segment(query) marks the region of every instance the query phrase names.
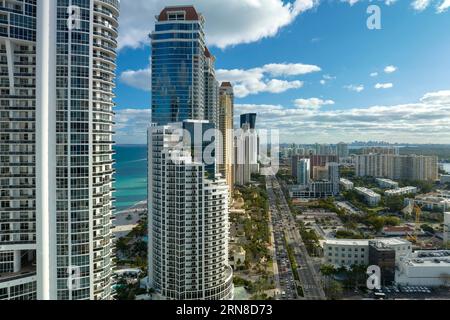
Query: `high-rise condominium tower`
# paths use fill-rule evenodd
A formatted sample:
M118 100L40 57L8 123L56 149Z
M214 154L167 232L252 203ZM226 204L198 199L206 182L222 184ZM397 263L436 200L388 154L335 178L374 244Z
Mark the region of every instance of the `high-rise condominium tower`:
M110 299L112 256L111 222L112 218L113 132L113 99L119 6L119 0L96 0L74 1L50 0L1 0L0 5L0 190L0 299Z
M156 18L157 20L154 31L151 36L152 40L152 122L163 125L188 119L205 120L205 74L206 52L204 28L204 18L192 6L180 7L167 7Z
M234 123L233 125L234 117L234 94L232 84L229 82L223 82L220 87L219 108L219 129L222 134L222 143L221 162L219 166L220 173L226 180L229 187L230 195L233 193L235 181L234 172Z
M148 132L148 179L149 263L149 284L160 299L189 300L209 300L232 299L233 295L232 271L228 262L228 188L225 180L216 173L216 152L207 152L209 146L202 137L211 128L218 128L217 97L213 60L204 43L204 18L191 6L166 7L157 18L155 29L152 35L152 126Z

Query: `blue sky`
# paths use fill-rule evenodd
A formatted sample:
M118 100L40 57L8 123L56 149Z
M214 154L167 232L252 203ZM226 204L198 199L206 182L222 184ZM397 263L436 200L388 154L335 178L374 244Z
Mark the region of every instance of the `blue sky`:
M221 80L230 80L236 85L236 114L251 111L258 112L260 128L279 129L282 142L313 143L335 143L340 141L377 140L396 142L450 143L450 8L450 0L399 0L395 1L333 0L298 0L289 2L278 0L231 0L225 8L218 7L222 1L210 0L188 1L122 0L121 32L116 95L118 127L116 139L118 143L144 143L146 126L150 113L149 69L150 48L145 35L153 30L154 17L164 5L193 3L205 16L207 36L211 52L216 56L217 77ZM365 22L369 16L365 11L373 3L381 8L381 30L369 30Z

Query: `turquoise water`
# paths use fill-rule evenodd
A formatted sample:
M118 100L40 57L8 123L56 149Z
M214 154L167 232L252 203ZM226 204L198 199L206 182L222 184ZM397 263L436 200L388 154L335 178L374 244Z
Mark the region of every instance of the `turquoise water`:
M116 199L116 204L117 212L128 208L141 201L146 200L147 196L147 149L146 145L118 145L114 147L116 152L115 158L116 162L116 176L115 174L116 181L115 185L116 191L115 195Z

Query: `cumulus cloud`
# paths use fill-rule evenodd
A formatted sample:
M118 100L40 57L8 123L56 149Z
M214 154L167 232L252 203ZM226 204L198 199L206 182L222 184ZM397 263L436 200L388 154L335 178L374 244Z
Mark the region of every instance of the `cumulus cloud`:
M324 106L333 105L336 103L332 100L323 100L319 98L312 98L306 99L300 98L302 99L296 99L294 102L295 105L300 108L308 108L317 109L322 107Z
M394 85L391 83L378 83L374 86L376 90L377 89L388 89L393 88Z
M431 143L448 143L450 139L450 132L448 128L450 121L450 90L426 93L418 102L387 106L375 106L346 109L334 109L330 110L317 108L300 108L296 105L288 106L264 104L236 104L235 113L237 119L241 114L254 112L258 114L258 127L262 129L279 129L282 142L310 143L319 142L325 142L332 143L341 141L360 140L381 140L390 142ZM146 130L150 120L150 109L127 109L117 111L116 142L121 143L146 143Z
M412 5L413 9L417 11L422 11L426 9L431 3L431 0L414 0L411 5Z
M450 6L450 0L443 0L441 4L437 7L437 12L440 13L446 12Z
M154 29L154 18L165 6L174 5L194 5L206 18L206 26L207 40L209 44L222 48L243 43L251 43L265 38L274 36L284 27L292 23L298 15L315 7L319 4L319 0L297 0L293 2L278 0L188 0L121 0L120 32L119 43L120 48L127 47L136 48L149 43L148 34Z
M355 139L380 140L395 142L444 143L450 142L450 133L447 128L450 121L450 90L426 93L418 102L391 106L373 106L365 108L340 109L336 110L323 110L319 108L304 109L296 106L286 107L279 105L267 105L237 104L235 113L238 118L241 113L254 112L258 113L258 124L260 128L280 130L281 141L302 143L347 141Z
M352 85L348 85L344 86L344 88L350 91L359 92L357 93L364 91L365 88L364 85L358 85L350 84Z
M273 77L289 78L294 76L298 76L321 71L319 66L297 63L271 63L258 68L246 69L230 69L232 70L221 69L217 70L216 74L219 81L229 81L233 83L236 97L241 98L251 95L265 92L272 93L281 93L291 89L303 88L304 82L299 80L294 80L278 79ZM142 90L151 91L151 67L145 69L124 71L120 76L120 81L127 85Z
M391 65L387 66L386 66L384 70L385 73L390 74L395 72L399 69L395 66Z
M123 72L120 76L120 81L127 85L141 90L150 91L151 89L151 70L152 69L148 68L147 69L133 70L128 70Z
M380 74L378 72L374 72L370 74L370 77L376 77Z
M297 80L293 80L277 79L272 77L288 77L305 75L306 74L321 71L321 68L317 66L297 63L285 63L283 64L268 64L261 67L249 69L220 69L216 71L216 75L219 81L229 81L233 83L236 97L243 98L247 96L265 92L274 93L281 93L291 89L301 88L304 84L303 81Z

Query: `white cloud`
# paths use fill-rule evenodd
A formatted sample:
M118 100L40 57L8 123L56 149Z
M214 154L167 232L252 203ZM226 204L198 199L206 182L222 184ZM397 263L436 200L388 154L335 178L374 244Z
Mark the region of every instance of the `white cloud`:
M399 69L396 66L390 65L386 67L385 66L384 72L388 74L390 74L395 72Z
M376 90L377 89L388 89L393 88L394 85L391 83L378 83L374 86Z
M295 106L285 107L278 105L236 105L236 116L248 112L258 112L258 127L264 129L279 129L282 142L312 143L317 142L325 142L332 143L341 141L359 140L380 140L392 142L429 143L448 143L450 139L450 131L448 131L448 123L450 123L450 90L425 94L419 102L388 106L374 106L363 108L324 110L317 108L306 109Z
M115 116L116 124L115 128L116 132L115 139L118 144L146 144L146 135L147 129L150 123L151 115L151 108L149 107L145 109L125 109L116 111L116 118Z
M431 3L431 0L414 0L411 5L412 5L413 9L417 11L422 11L426 9Z
M265 92L274 93L281 93L290 89L294 89L303 87L304 83L298 80L283 80L271 78L275 76L288 77L293 76L297 76L320 71L320 67L313 65L308 65L297 63L287 63L283 64L268 64L258 68L246 69L233 69L229 70L223 69L216 70L216 75L219 81L229 81L233 83L236 97L243 98L247 96Z
M274 36L284 27L292 23L298 15L315 7L319 4L319 0L297 0L293 3L279 0L189 0L121 0L120 32L119 43L120 48L127 47L136 48L149 43L148 35L154 28L154 18L165 6L174 5L195 5L198 11L204 15L207 21L206 26L207 40L209 44L222 48L243 43L251 43L265 38Z
M440 13L446 12L450 6L450 0L443 0L441 4L437 7L437 12Z
M279 129L282 142L310 143L319 142L336 143L341 141L360 140L381 140L390 142L429 143L443 143L447 144L450 139L450 132L447 127L450 122L450 90L444 90L425 94L418 102L387 106L373 106L362 108L340 109L326 110L318 108L300 108L295 105L287 107L280 105L237 104L235 110L236 117L243 113L256 112L258 116L258 127L262 129ZM150 108L146 109L129 109L117 111L116 122L116 141L121 144L128 143L145 143L147 127L150 121Z
M322 79L321 81L320 79L320 84L323 85L327 84L326 83L326 81Z
M268 73L273 76L291 76L302 75L314 72L322 71L320 67L313 65L309 65L297 63L296 64L292 63L285 63L283 64L269 64L265 65L262 69L263 71Z
M317 109L322 107L324 106L333 105L336 103L332 100L323 100L319 98L312 98L306 99L300 98L302 99L296 99L294 102L295 105L300 108L306 108Z
M364 85L355 85L351 84L353 85L348 85L344 86L344 88L350 91L359 92L357 93L364 91L365 88Z
M376 77L380 74L378 72L374 72L370 74L370 77Z
M151 70L152 69L148 68L147 69L133 70L128 70L123 72L120 76L120 81L124 83L129 86L139 89L147 91L151 91Z

